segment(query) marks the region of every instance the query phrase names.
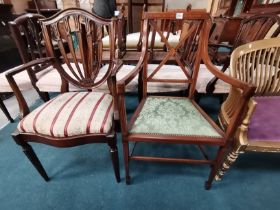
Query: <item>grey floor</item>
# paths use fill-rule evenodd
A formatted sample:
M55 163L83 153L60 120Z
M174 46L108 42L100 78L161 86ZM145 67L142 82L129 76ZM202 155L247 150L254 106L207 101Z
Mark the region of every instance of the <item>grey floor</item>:
M9 112L13 119L17 118L19 114L19 110L17 101L15 97L15 96L12 97L6 100L4 100L4 104L5 104ZM29 106L30 106L35 103L36 100L40 98L39 97L35 90L27 90L29 91L24 91L24 96ZM2 111L0 109L0 129L1 129L10 123ZM17 123L16 121L15 123Z

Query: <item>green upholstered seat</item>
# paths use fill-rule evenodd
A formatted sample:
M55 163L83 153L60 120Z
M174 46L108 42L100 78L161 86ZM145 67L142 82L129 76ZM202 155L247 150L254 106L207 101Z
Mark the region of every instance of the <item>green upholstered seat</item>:
M203 116L196 108L188 98L164 97L148 97L143 107L136 120L130 129L130 133L145 134L161 134L166 135L189 136L202 136L213 137L217 138L222 137L213 127Z

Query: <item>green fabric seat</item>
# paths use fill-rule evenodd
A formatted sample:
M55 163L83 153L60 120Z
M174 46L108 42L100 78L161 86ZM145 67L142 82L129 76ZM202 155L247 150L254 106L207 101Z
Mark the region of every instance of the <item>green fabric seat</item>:
M185 98L165 97L148 97L142 109L133 125L130 130L130 133L137 134L161 134L166 135L189 136L205 136L217 138L223 138L213 127L202 115L196 108L189 99Z

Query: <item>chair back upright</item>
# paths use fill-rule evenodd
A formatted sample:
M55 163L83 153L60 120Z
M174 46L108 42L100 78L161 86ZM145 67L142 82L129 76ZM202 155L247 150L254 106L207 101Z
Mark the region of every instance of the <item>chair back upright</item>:
M80 88L90 90L99 86L108 80L109 89L112 91L112 82L111 75L113 70L115 54L115 49L116 37L115 33L116 29L116 18L109 19L105 19L97 16L84 10L76 8L61 11L61 12L50 18L43 20L42 23L43 34L46 44L47 51L49 56L55 57L54 50L54 42L56 43L61 54L60 59L67 65L63 67L59 64L58 58L55 67L66 81ZM106 65L106 70L104 73L103 58L102 54L103 48L102 39L104 36L104 28L108 28L109 42L110 40L109 51L109 66ZM67 91L67 86L65 86L62 91ZM101 67L103 70L103 74L100 73Z

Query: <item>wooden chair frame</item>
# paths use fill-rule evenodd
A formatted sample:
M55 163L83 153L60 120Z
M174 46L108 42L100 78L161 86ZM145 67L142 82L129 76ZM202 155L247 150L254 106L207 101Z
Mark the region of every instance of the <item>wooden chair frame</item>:
M9 26L11 33L11 35L14 40L19 52L21 58L23 63L26 63L35 59L40 58L46 57L46 52L45 48L42 44L43 37L42 36L41 28L39 24L39 20L45 18L43 15L27 13L17 18L13 21L9 21ZM36 74L49 66L42 66L40 69L39 67L32 69L28 69L27 72L31 81L32 85L39 95L44 101L48 101L49 99L48 93L40 91L36 85L37 79Z
M195 30L195 36L191 32L183 39L185 42L188 37L196 37L192 40L198 41L186 46L189 53L186 58L194 57L190 60L189 66L185 63L188 68L192 68L192 74L186 74L187 80L157 80L157 82L182 82L190 84L188 97L191 102L215 129L222 135L222 139L198 136L184 136L156 134L138 134L130 133L130 129L137 118L145 102L149 97L147 94L147 82L153 82L153 77L147 78L147 65L149 61L148 36L150 28L150 22L159 19L165 19L172 20L176 19L176 12L154 13L144 13L143 17L144 21L143 28L143 44L140 59L134 70L122 80L117 82L117 90L119 98L120 120L121 124L123 148L126 174L126 183L130 184L129 166L129 162L133 160L152 161L175 163L206 164L210 164L212 167L209 177L205 185L205 189L210 189L213 180L222 157L234 134L238 124L242 118L246 103L255 89L249 85L228 76L219 71L211 62L208 55L208 39L211 22L210 17L207 13L201 12L184 12L182 20L194 20L201 21L201 31ZM235 98L239 102L235 109L234 116L232 116L230 125L226 131L222 131L199 107L194 100L195 87L199 69L199 65L203 61L211 72L218 77L233 86L239 90L239 97ZM219 146L218 154L214 160L204 159L206 160L181 159L171 158L155 157L135 156L129 152L129 142L148 142L172 144L191 144L198 145L200 149L204 145ZM143 80L142 100L129 122L127 122L127 116L125 102L125 87L138 73ZM162 37L170 51L164 60L168 60L171 54L177 59L179 65L184 72L185 65L181 66L181 59L176 57L178 52L176 48L171 48L168 44L166 38ZM159 66L163 65L162 62Z
M71 8L60 12L50 18L42 20L42 29L47 52L50 57L37 59L27 63L6 75L9 82L16 96L19 103L20 110L22 117L26 117L30 112L25 100L16 83L13 76L21 71L27 70L38 65L54 65L63 78L63 83L62 94L68 91L68 82L86 90L90 90L98 86L107 81L114 100L113 106L116 107L115 87L116 81L116 73L118 70L118 66L114 61L115 57L116 25L116 19L107 20L94 15L84 10L76 8ZM94 143L106 143L109 145L115 176L118 183L120 180L118 154L116 142L116 135L114 123L109 133L86 134L75 136L63 137L59 137L44 135L37 133L20 132L17 129L12 135L16 143L22 147L23 151L37 170L46 181L50 180L48 176L32 148L27 142L35 142L50 145L56 147L72 147L85 144ZM100 39L96 35L99 29L95 28L96 25L108 26L110 37L110 63L106 74L99 81L95 81L100 69L102 62L102 48L95 48L100 46ZM80 59L83 64L83 68L79 68L75 50L73 45L73 41L71 35L71 30L69 26L69 19L73 17L74 22L74 26L77 33L79 44L79 49ZM61 62L55 56L54 47L52 42L53 36L57 42L62 57L72 73L72 77L61 65ZM65 51L64 41L67 42L76 67L76 73L70 65L70 62ZM61 34L62 30L60 30L61 23L63 23L62 27L66 33L66 40L63 41ZM117 121L118 112L114 111L114 119Z

